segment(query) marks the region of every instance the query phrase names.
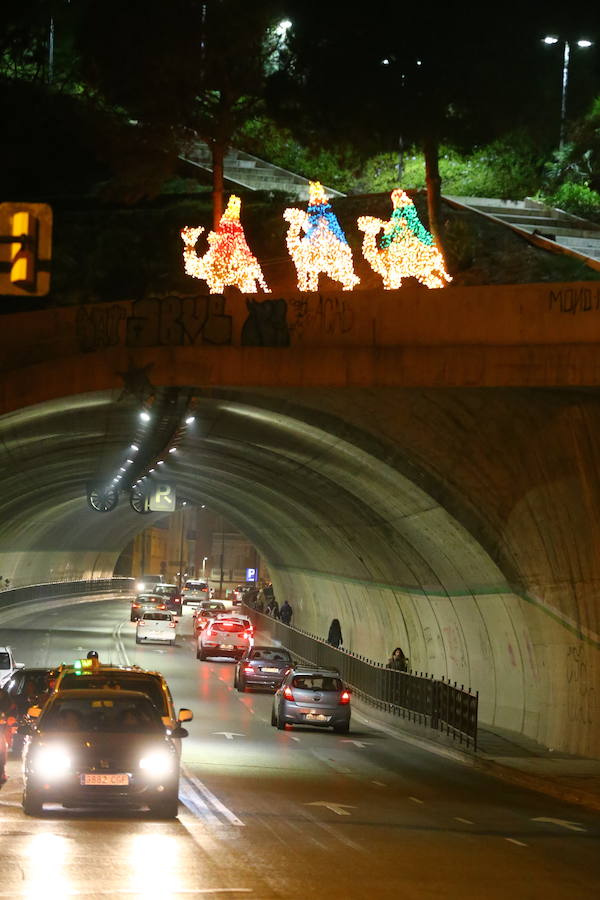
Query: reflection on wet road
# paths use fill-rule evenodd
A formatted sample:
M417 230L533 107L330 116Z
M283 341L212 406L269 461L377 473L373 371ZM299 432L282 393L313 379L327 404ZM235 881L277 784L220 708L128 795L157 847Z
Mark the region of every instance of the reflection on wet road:
M24 614L0 627L0 643L11 644L20 660L37 667L80 658L93 646L105 662L134 663L165 674L177 705L195 711L184 746L179 818L172 822L155 821L149 812L95 812L49 807L41 819L26 818L20 808L21 784L18 759L9 761L9 780L0 793L0 897L52 900L59 897L118 898L239 897L315 900L322 898L455 898L552 898L600 896L599 845L600 826L595 813L497 782L455 762L427 753L362 725L355 716L349 735L301 728L280 732L270 726L271 695L233 691L233 664L225 661L197 662L191 645L189 616L186 609L176 647L137 646L126 600L108 600L68 607L57 615ZM580 832L535 820L577 821Z

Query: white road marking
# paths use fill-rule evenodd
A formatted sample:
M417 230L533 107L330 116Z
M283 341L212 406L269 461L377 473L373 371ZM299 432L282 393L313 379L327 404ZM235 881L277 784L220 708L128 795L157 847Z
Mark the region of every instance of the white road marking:
M179 799L194 816L202 821L213 824L221 824L221 822L190 783L188 779L185 777L180 780Z
M521 847L527 847L528 845L515 839L509 838L505 838L506 841Z
M193 896L208 895L214 895L226 893L253 893L253 889L249 888L228 887L196 889L192 888L188 889L180 887L176 889L176 893ZM140 893L139 889L113 889L106 891L94 889L94 897L133 896L139 897ZM68 896L89 896L89 891L85 889L80 890L69 888ZM0 897L15 898L14 891L8 892L4 892L0 891Z
M232 824L241 827L245 827L245 824L214 795L208 788L184 767L184 775L194 786L212 805L216 809Z
M420 800L421 799L415 797L409 796L408 799L415 803L423 805L424 803L424 801Z
M130 666L131 664L124 645L121 633L124 625L126 624L127 620L123 620L116 628L113 633L117 647L123 659L126 666Z
M475 824L472 821L464 818L458 817L454 817L455 821L465 824L471 825Z
M581 832L585 832L588 830L580 826L580 823L572 822L568 820L564 820L555 818L541 817L533 818L530 821L552 824L565 828L572 831Z
M303 804L310 806L322 806L341 816L348 816L351 814L346 810L357 808L354 806L345 804L341 804L323 801L320 801Z
M246 735L240 733L224 732L214 732L211 734L217 735L221 735L225 736L227 740L233 740L235 736L244 736Z
M290 738L292 740L296 742L300 742L300 738L298 737L293 736L288 734L288 735Z
M360 748L363 748L371 745L371 742L364 742L359 740L349 739L342 739L342 742L348 743L352 743L356 746Z
M378 786L380 786L385 787L386 785L385 784L381 782L376 780L372 780L372 783Z

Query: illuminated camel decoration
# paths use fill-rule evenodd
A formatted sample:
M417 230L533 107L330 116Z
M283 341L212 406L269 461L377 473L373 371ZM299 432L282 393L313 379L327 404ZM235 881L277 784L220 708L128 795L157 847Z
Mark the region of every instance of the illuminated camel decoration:
M236 286L243 293L257 293L257 283L265 293L270 292L257 259L252 254L246 240L243 228L240 222L240 198L232 194L216 230L208 233L208 250L202 257L198 256L195 246L200 234L204 231L203 227L184 227L181 232L184 245L184 261L186 274L207 281L211 293L222 293L226 286Z
M288 250L297 270L298 288L302 292L318 290L319 273L322 273L341 283L344 290L352 290L360 280L354 273L351 249L335 215L332 210L322 186L319 182L310 182L308 208L306 212L296 208L287 208L283 214L290 227L286 238Z
M402 278L413 277L429 288L441 288L452 280L450 275L446 272L442 255L435 245L431 235L420 222L414 204L405 192L396 188L391 195L394 209L390 220L386 222L378 218L367 216L358 218L358 228L365 233L362 247L363 255L375 272L382 276L385 290L401 288ZM378 246L377 235L382 228L383 233Z

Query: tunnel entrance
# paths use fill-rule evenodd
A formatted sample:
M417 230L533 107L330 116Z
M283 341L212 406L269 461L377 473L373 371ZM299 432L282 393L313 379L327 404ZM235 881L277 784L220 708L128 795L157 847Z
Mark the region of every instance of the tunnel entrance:
M145 468L163 454L160 476L177 484L177 496L196 508L204 505L233 524L264 557L277 595L290 599L297 626L325 637L333 617L341 620L345 644L357 653L385 662L394 646L402 646L413 669L452 679L480 691L480 721L526 733L547 745L589 755L600 754L597 699L594 689L598 673L598 489L596 481L600 408L596 391L515 389L319 388L205 388L160 388L160 398L175 397L173 423L148 422ZM2 467L0 573L15 586L53 579L110 576L124 547L163 513L138 514L123 491L113 511L96 512L85 502L88 485L116 466L132 443L141 446L139 414L161 408L134 391L100 391L73 395L16 410L0 419ZM180 428L192 409L194 427ZM167 453L175 434L177 452Z

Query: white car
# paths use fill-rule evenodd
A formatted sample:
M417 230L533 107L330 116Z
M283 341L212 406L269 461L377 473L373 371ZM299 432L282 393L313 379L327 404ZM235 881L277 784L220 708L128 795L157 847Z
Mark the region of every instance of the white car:
M137 622L136 629L136 644L149 641L156 642L167 642L174 646L176 637L177 618L173 613L166 611L149 611L143 613Z
M212 599L214 591L209 586L206 581L194 580L189 580L185 582L182 591L182 603L192 605L198 604L205 600Z
M0 686L9 680L15 671L18 669L24 668L25 664L16 662L13 655L12 650L10 646L0 646Z
M212 657L231 657L238 659L245 655L249 648L253 646L253 627L249 619L233 615L221 614L206 625L199 633L197 637L197 643L196 658L202 660Z

